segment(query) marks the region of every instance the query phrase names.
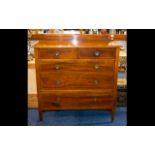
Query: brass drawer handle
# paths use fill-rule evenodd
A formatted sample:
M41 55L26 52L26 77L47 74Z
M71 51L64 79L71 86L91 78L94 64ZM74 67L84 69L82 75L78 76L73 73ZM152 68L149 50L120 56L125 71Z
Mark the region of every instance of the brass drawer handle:
M58 64L56 64L55 67L56 70L59 70L60 69L60 65Z
M60 103L61 99L62 98L58 97L56 98L54 103L51 104L55 106L60 106Z
M94 96L93 101L96 102L97 100L96 96L95 98Z
M55 54L56 57L60 56L60 52L58 50Z
M97 64L95 64L94 67L96 70L99 69L99 65Z
M58 104L61 100L61 98L59 97L58 98L57 96L56 101Z
M61 81L60 80L56 80L55 82L58 87L61 83Z
M98 85L99 81L98 80L94 80L94 84Z
M96 57L100 56L100 52L98 51L97 50L94 54L96 55L94 56L98 56Z

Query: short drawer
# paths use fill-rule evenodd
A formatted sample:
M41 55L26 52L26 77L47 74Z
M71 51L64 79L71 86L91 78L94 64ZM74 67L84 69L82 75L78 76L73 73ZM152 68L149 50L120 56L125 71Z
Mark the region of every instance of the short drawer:
M79 57L84 59L88 58L97 59L95 58L99 59L108 58L115 59L116 55L116 49L114 48L82 48L80 49L79 50Z
M78 97L73 95L72 97L70 94L66 95L58 95L47 93L43 93L45 94L40 94L39 97L40 101L40 105L42 109L76 109L98 109L107 107L107 108L112 106L113 101L113 97L112 94L106 94L102 96L80 96Z
M81 74L80 71L78 74L77 72L73 74L72 72L64 73L58 72L60 73L51 74L53 73L40 73L40 88L41 90L58 89L95 89L113 89L114 85L114 79L113 72L97 73L85 73Z
M38 64L39 64L39 70L42 72L68 72L72 71L81 72L113 72L114 70L115 61L113 60L107 60L85 59L68 59L70 60L62 59L57 60L53 59L55 60L43 61L45 60L40 60Z
M61 59L65 58L69 59L72 58L70 59L74 58L77 58L77 53L76 49L72 48L62 48L64 49L58 48L53 48L49 49L39 49L38 52L38 58L41 59Z

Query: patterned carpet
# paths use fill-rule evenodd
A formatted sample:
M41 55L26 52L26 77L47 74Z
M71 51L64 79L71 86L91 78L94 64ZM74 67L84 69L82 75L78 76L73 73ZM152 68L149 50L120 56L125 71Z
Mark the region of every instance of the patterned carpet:
M111 120L111 112L107 111L97 110L76 110L52 111L48 111L43 113L43 121L40 122L38 119L38 114L37 109L28 109L28 125L31 126L126 126L127 118L126 119L127 114L127 110L126 107L117 107L115 117L115 119L112 123Z

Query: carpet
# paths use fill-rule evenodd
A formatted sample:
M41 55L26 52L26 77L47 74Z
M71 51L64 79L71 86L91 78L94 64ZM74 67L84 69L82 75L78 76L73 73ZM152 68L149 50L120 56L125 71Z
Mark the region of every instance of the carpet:
M111 122L111 113L110 111L98 110L72 110L54 111L47 111L43 113L43 120L40 122L38 119L38 113L37 109L28 109L28 125L31 126L126 126L127 122L127 111L126 107L117 107L116 109L115 118L113 122Z

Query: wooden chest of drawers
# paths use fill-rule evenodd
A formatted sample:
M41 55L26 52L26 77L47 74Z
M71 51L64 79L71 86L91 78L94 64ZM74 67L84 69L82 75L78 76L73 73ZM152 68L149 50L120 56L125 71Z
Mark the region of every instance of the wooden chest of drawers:
M37 84L39 112L39 119L42 120L42 112L46 110L56 110L75 109L79 110L86 109L90 109L111 110L112 114L112 120L114 119L116 99L117 99L117 78L118 66L119 50L119 46L112 46L107 43L100 42L96 41L86 42L79 42L78 44L74 44L70 42L64 41L42 41L35 45L35 56L36 66Z

